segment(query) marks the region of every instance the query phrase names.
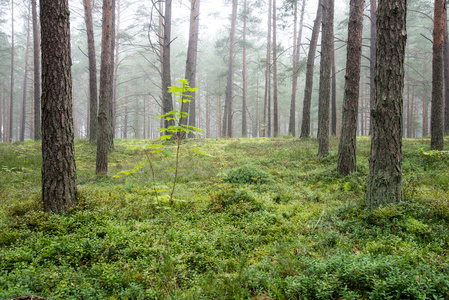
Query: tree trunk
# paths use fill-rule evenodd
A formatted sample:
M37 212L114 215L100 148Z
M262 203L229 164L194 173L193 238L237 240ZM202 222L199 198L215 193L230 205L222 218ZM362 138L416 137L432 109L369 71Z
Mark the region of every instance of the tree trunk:
M226 124L225 131L226 129L225 136L228 137L233 137L233 124L232 122L233 118L233 104L232 106L233 98L233 83L234 69L233 65L234 59L234 53L235 31L236 24L237 10L238 0L232 0L232 17L231 22L229 59L228 64L227 80L225 106L225 110Z
M443 150L444 146L444 119L443 107L444 103L443 98L443 85L444 81L443 74L443 56L444 34L444 0L435 0L434 15L433 46L432 75L432 95L431 118L431 150Z
M13 124L14 96L14 45L15 47L14 39L15 35L14 28L14 2L15 1L11 0L11 34L11 61L10 82L10 95L9 116L9 122L8 141L12 143L13 137Z
M329 108L331 93L331 66L332 60L333 38L334 3L334 0L324 0L322 31L321 54L320 72L319 95L318 126L318 139L319 145L318 152L318 156L327 156L329 153Z
M444 134L449 136L449 44L448 31L447 8L447 3L445 0L444 5L444 10L443 14L444 20L444 83L445 91L444 95L445 99L444 119Z
M318 5L316 17L313 28L310 43L307 62L306 77L304 97L303 106L303 113L301 131L300 138L310 138L311 107L311 103L313 83L313 76L314 70L315 56L320 29L321 25L322 13L322 1L324 0L319 0Z
M380 0L377 12L377 38L375 76L375 103L371 113L372 125L372 136L369 174L366 200L367 206L373 209L381 205L397 203L403 199L402 178L402 119L404 76L404 60L406 41L406 6L407 0Z
M364 83L362 79L362 83L360 85L361 93L360 91L360 96L361 106L359 112L360 110L360 135L363 136L365 135L365 129L364 125L366 121L365 118L365 94ZM342 137L343 135L343 127L342 129ZM344 126L344 122L343 120L343 124Z
M276 4L276 0L273 0L273 136L277 137L279 134L280 124L279 120L278 101L278 89L277 66L277 35L276 28L277 24L276 20L277 16L276 11L277 7Z
M371 21L370 32L370 99L369 112L373 109L374 104L375 90L375 84L374 80L375 76L376 52L377 30L377 17L376 13L377 9L377 0L370 0L370 17ZM369 134L371 135L371 131L372 125L371 118L370 120Z
M84 6L85 17L85 21L87 33L88 52L89 68L89 132L89 138L90 142L96 141L97 137L97 126L98 128L97 119L98 104L97 79L96 56L95 50L95 46L92 15L91 0L83 0Z
M264 104L263 129L262 133L264 137L271 136L271 125L270 100L271 91L270 87L271 83L271 28L271 16L272 0L268 0L268 19L267 42L266 64L265 77L265 83Z
M247 70L246 53L247 49L246 45L247 21L248 16L247 5L247 0L244 0L243 17L243 51L242 58L243 62L242 71L243 91L242 100L242 137L247 137L247 115L246 111L247 105Z
M116 0L112 0L112 10L111 33L111 80L111 85L110 87L111 91L111 95L109 107L109 111L108 140L108 151L111 152L114 150L114 145L115 129L116 125L115 123L116 111L117 89L117 85L118 75L117 71L118 63L118 56L119 55L115 56L115 51L119 52L119 43L116 43ZM117 49L115 48L117 44ZM117 23L119 23L119 19Z
M345 87L343 103L343 109L341 135L338 153L337 171L341 174L347 175L356 171L356 144L359 91L362 47L363 17L364 0L350 0L350 10L348 28L348 35L347 56L345 82Z
M197 62L199 27L199 14L200 0L191 0L191 10L190 17L189 36L187 56L185 77L189 83L190 88L196 88L197 86L196 80L197 66ZM196 98L195 100L196 92L187 92L186 94L191 96L190 103L182 103L182 111L189 113L189 119L185 118L181 120L181 123L186 125L188 120L190 126L196 127ZM193 132L188 136L191 138L195 137L194 136Z
M423 88L422 86L423 91L423 95L422 99L423 103L422 127L422 137L428 136L429 132L429 125L428 110L429 112L428 103L428 89L427 91L428 86L428 82L423 82ZM427 65L428 63L427 56L424 52L423 63L423 75L426 79L427 77Z
M169 86L171 86L171 71L170 69L171 65L170 60L171 30L172 8L172 0L166 0L165 3L164 26L163 44L162 63L163 64L162 71L162 84L163 106L163 115L173 110L173 102L172 95L168 91ZM174 125L174 120L164 120L164 128ZM163 135L166 133L160 133Z
M29 67L28 60L30 40L30 17L28 14L27 21L27 38L25 56L25 65L24 78L23 85L22 106L21 118L20 137L20 141L24 141L25 139L26 113L26 106L27 90L28 82L27 84L28 74L28 69Z
M33 33L33 50L34 72L34 140L41 140L41 109L40 78L40 47L39 42L40 38L39 33L39 28L37 12L37 7L36 0L31 0L32 6Z
M332 58L331 80L332 93L331 91L331 135L336 137L337 133L337 110L336 106L337 94L337 87L336 76L337 72L335 58L335 51L333 43L331 52Z
M42 34L42 151L42 199L45 212L61 213L66 212L75 204L77 195L75 155L74 150L74 138L72 112L72 89L70 35L69 14L68 0L55 1L51 0L40 0L40 15Z
M96 174L106 176L108 169L108 157L111 120L110 109L112 95L112 76L113 72L112 59L112 54L113 50L112 45L112 31L113 23L112 19L113 11L113 7L112 0L103 0L103 7L102 39L101 50L100 83L99 101L98 122L97 151L96 164Z
M297 66L298 62L297 55L297 48L299 47L299 43L297 43L300 38L296 39L297 31L297 25L298 3L296 0L294 3L294 20L293 43L293 64L292 62L293 67L292 76L292 89L290 107L290 113L288 133L290 135L295 136L296 110L296 100L297 80L298 76L297 75ZM306 2L303 0L303 4Z

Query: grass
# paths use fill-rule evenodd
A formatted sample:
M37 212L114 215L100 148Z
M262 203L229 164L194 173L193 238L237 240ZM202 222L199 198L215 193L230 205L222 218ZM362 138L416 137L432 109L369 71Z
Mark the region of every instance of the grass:
M166 196L171 186L173 160L174 144L166 143L168 151L154 157L157 199L149 168L144 168L129 176L113 178L118 172L129 169L145 159L142 152L127 149L145 142L141 140L116 140L116 149L110 156L110 176L104 178L94 177L95 147L84 140L76 140L76 153L79 195L78 204L67 215L50 215L43 212L40 200L40 176L41 150L38 142L0 144L0 300L31 294L51 299L449 299L449 158L444 155L423 155L420 149L429 150L430 139L404 139L403 183L405 200L397 206L384 206L375 211L368 211L364 205L370 141L364 137L358 139L358 170L354 175L342 176L336 172L338 138L331 138L330 156L317 158L317 143L315 139L304 140L287 138L187 140L184 146L174 206L169 206ZM212 156L204 156L189 150L195 148Z

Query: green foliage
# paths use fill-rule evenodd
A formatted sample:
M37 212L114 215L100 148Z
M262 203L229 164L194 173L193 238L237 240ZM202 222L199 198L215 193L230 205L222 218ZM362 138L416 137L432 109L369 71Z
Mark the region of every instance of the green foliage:
M160 128L160 133L168 133L158 137L158 141L175 140L176 144L176 154L175 165L176 166L164 171L174 171L172 189L168 199L170 204L173 205L174 201L173 196L178 178L180 149L183 139L190 133L196 134L202 132L202 130L193 126L183 124L182 119L188 118L189 114L185 112L171 111L156 118L161 118L167 121L175 121L175 125L172 125L166 128ZM134 173L143 168L144 166L149 165L151 170L151 176L154 190L157 201L159 202L158 194L160 190L156 187L153 160L151 155L155 154L159 154L163 152L168 155L168 151L163 151L165 147L161 144L146 144L142 145L138 145L129 150L144 150L147 160L136 165L130 170L120 172L114 177L118 178L124 175L129 175ZM187 94L187 92L193 92L198 90L198 88L190 88L187 80L183 79L179 79L181 86L173 86L169 87L169 92L176 95L178 98L178 102L186 103L190 102L191 95ZM196 149L192 149L197 153L204 154L204 153Z
M247 189L232 186L222 185L211 197L210 211L215 212L221 212L226 211L232 215L239 216L243 216L255 211L262 209L263 207L262 203L256 199L256 196L252 192Z
M224 180L225 182L241 184L259 184L266 183L269 177L267 173L251 165L246 165L230 170Z
M183 141L186 151L180 153L177 194L174 205L170 205L169 196L173 181L173 168L177 144L171 140L152 144L141 140L116 140L116 151L110 154L111 169L117 172L138 167L146 150L153 162L154 180L148 163L131 175L113 179L94 177L95 148L85 140L76 140L77 169L79 173L79 201L66 215L50 215L43 212L40 197L40 146L39 142L8 144L0 144L0 168L8 169L0 179L0 300L31 294L51 299L381 299L448 299L449 193L445 185L449 167L444 160L430 164L419 155L419 150L428 140L404 140L404 181L405 201L396 206L384 206L372 211L365 208L364 191L368 168L369 138L358 139L358 154L366 159L359 159L357 174L342 176L336 173L334 156L324 160L316 158L316 140L258 138L254 139L191 139ZM225 173L251 174L236 183L225 182ZM264 181L248 183L248 178L264 178ZM336 151L337 144L334 139L331 144L331 154ZM198 152L214 154L212 160ZM27 168L26 174L18 170L23 167ZM27 183L20 182L24 175Z

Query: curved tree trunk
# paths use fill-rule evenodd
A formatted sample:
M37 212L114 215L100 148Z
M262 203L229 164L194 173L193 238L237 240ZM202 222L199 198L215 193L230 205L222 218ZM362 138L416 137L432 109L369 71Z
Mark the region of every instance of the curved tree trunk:
M313 83L314 64L315 60L315 56L319 34L321 25L322 13L322 1L324 0L319 0L318 5L316 17L313 28L309 49L307 62L306 79L304 95L303 108L303 115L301 129L301 138L310 138L310 123L311 119L310 114Z
M372 136L369 174L366 201L368 207L373 208L387 204L395 204L403 199L402 178L402 121L404 78L404 60L406 41L406 7L407 0L380 0L377 12L377 37L375 79L375 103L371 113L372 121Z
M55 1L51 0L40 0L40 15L42 34L42 142L42 199L45 211L56 213L67 212L71 206L75 204L77 195L73 124L72 111L72 89L70 35L69 14L68 0Z
M344 96L343 103L342 128L338 153L337 171L341 174L349 174L356 171L356 141L358 117L358 107L360 80L360 72L362 48L363 14L364 0L350 0L350 10L348 28L348 41Z

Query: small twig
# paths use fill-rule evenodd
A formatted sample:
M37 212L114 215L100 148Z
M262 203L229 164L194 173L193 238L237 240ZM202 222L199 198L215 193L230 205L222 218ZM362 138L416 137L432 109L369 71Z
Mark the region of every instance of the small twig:
M325 211L326 210L323 210L317 222L313 228L311 229L314 230L315 230L315 229L318 225L320 222Z
M9 299L10 300L46 300L45 298L33 295L24 295L26 296L22 296Z

